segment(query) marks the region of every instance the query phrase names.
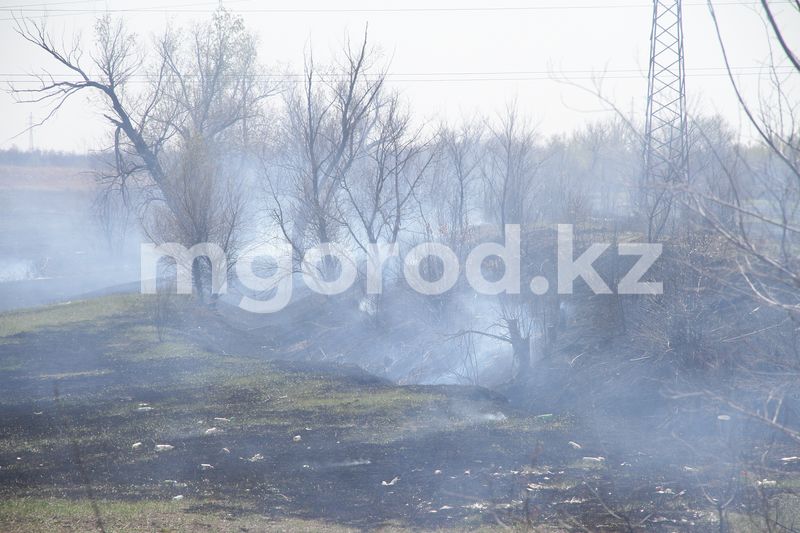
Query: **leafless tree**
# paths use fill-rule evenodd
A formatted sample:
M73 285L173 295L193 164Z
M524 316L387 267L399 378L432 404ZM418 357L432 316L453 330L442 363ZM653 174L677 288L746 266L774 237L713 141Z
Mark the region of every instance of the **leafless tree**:
M429 185L427 194L433 199L429 208L436 214L436 220L448 244L460 259L464 259L467 252L467 244L474 232L473 226L480 218L479 211L483 206L479 203L481 137L483 133L477 124L467 122L457 128L440 128L436 150L438 155L433 178Z
M771 97L762 99L755 107L748 101L730 68L727 52L712 3L708 5L715 26L732 87L746 116L758 135L762 145L762 154L755 169L746 159L738 158L740 163L750 165L752 180L746 183L741 180L720 153L715 154L728 181L728 194L722 196L715 191L692 190L691 205L713 229L741 252L738 267L750 290L762 303L783 309L796 318L800 312L800 264L797 260L797 248L800 243L800 141L797 118L800 107L797 99L792 93L792 84L785 77L799 79L800 71L795 53L788 47L767 1L762 1L762 7L774 37L779 42L783 56L795 69L788 75L779 74L776 68L779 59L773 56L770 71L772 91ZM733 215L725 221L719 215L720 210Z
M683 197L689 235L674 247L683 255L683 269L672 274L688 284L675 281L686 293L669 299L674 334L666 340L672 354L687 347L692 358L715 370L717 376L735 376L725 388L688 381L682 390L672 390L674 398L703 398L711 405L724 407L798 441L797 419L787 415L800 401L795 392L800 381L800 265L797 252L800 247L800 139L797 135L798 100L793 92L800 75L795 55L788 47L770 5L761 2L772 50L768 67L770 92L762 92L757 100L748 97L731 70L726 44L712 2L709 7L732 88L757 137L757 143L744 144L716 120L696 119L693 123L694 147L690 159L694 176ZM777 66L789 62L789 71ZM717 323L716 316L724 316L724 321Z
M279 148L282 162L273 169L268 163L266 180L271 201L269 208L271 216L280 233L293 247L296 261L301 261L306 250L318 244L337 242L345 237L344 227L339 216L343 182L358 159L365 156L365 146L378 119L378 109L385 76L376 66L376 53L369 48L366 30L363 39L356 48L349 44L344 48L343 62L326 73L319 72L310 52L306 58L302 86L286 92L286 117L280 128L280 136L286 143Z
M416 212L417 195L435 153L431 148L430 143L422 137L421 128L412 126L410 114L404 110L397 95L390 95L378 106L376 120L367 137L364 156L353 166L353 171L342 177L341 185L344 192L340 220L358 247L368 254L368 245L377 243L396 244L407 220Z
M487 329L464 329L450 336L454 339L461 339L466 336L478 335L506 343L512 348L512 376L516 379L526 379L531 368L532 340L536 321L533 303L530 299L517 295L501 295L498 299L498 321L492 324Z
M87 62L78 38L68 45L57 43L49 34L44 23L18 18L16 31L71 73L68 79L47 73L40 75L38 88L14 88L14 94L23 102L49 102L48 120L71 96L82 92L99 94L101 110L112 127L112 163L100 176L108 191L118 191L126 201L135 196L145 232L156 242L174 241L188 246L209 241L222 247L229 261L235 260L238 231L242 224L243 204L236 172L223 171L241 164L254 133L260 125L261 102L273 91L259 80L255 36L244 28L242 19L220 8L209 21L184 32L169 27L155 43L154 49L145 51L121 19L102 16L95 25L95 44ZM196 288L202 289L203 272L210 268L207 257L194 267Z
M486 147L486 153L482 171L485 187L486 209L493 222L499 226L504 235L504 226L508 224L530 225L539 218L540 213L530 208L541 187L536 175L542 160L538 157L534 131L519 114L515 107L509 107L501 118L498 126L491 128Z

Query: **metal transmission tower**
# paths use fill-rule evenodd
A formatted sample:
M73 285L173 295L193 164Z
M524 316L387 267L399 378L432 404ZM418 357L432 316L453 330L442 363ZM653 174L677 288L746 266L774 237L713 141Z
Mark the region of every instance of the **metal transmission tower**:
M687 181L687 132L684 57L681 0L653 0L653 11L650 54L645 142L645 159L642 196L643 205L648 221L648 238L657 239L669 221L674 199L673 187Z

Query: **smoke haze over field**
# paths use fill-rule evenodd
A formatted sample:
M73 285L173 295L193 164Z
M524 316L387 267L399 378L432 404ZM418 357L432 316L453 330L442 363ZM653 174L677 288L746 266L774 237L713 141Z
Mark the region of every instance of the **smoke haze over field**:
M9 87L0 97L0 428L0 531L179 530L338 531L384 530L748 532L798 531L800 506L800 2L732 0L511 0L507 3L304 2L294 5L238 0L177 5L74 0L0 6L0 77Z
M302 54L312 46L320 64L330 61L346 34L355 35L368 23L372 42L390 58L388 83L402 91L415 108L415 120L459 123L465 116L495 114L514 98L523 113L530 116L545 135L568 133L583 126L588 115L597 118L610 115L594 97L552 79L559 78L592 87L592 77L605 78L602 91L626 112L644 110L651 11L649 2L621 0L559 2L543 0L505 2L491 7L475 2L440 2L431 4L384 2L378 5L361 2L301 2L290 7L248 1L225 2L229 8L244 15L251 27L259 29L259 55L273 75L302 74ZM705 1L685 2L686 63L691 112L707 114L719 113L749 137L753 132L741 115L725 74ZM47 7L48 26L61 36L80 32L88 45L91 39L93 20L105 11L129 18L144 41L170 24L181 25L202 19L212 11L215 3L166 5L148 0L132 6L119 0L87 1ZM764 24L752 1L719 2L718 10L731 61L747 93L754 96L769 77ZM108 139L101 133L103 120L99 113L87 112L84 99L78 98L66 105L54 120L34 132L36 148L81 151L93 149ZM55 64L40 64L36 50L17 41L11 16L41 16L42 6L7 1L0 17L0 47L16 52L0 57L0 79L33 81L28 76L44 69L66 73ZM29 145L26 129L30 112L35 122L47 115L45 106L14 106L12 96L0 93L0 110L5 118L0 127L0 148ZM786 39L796 42L800 35L800 22L783 16ZM781 15L791 8L788 2L777 2L774 9ZM760 37L745 40L743 34Z

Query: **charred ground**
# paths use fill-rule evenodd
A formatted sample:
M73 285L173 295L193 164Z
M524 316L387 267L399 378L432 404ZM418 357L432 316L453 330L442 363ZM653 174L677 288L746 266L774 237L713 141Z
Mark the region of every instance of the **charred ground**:
M233 330L214 312L182 300L176 303L178 321L159 333L153 323L153 300L138 296L112 296L1 315L0 361L3 368L0 455L0 526L5 531L106 530L292 530L486 528L692 531L719 528L714 500L736 495L736 508L727 508L728 522L741 530L759 530L758 516L748 516L746 489L763 480L759 472L724 472L726 461L705 462L644 419L638 426L622 425L608 405L592 410L541 410L518 401L512 387L506 396L482 388L461 386L398 386L352 366L314 362L267 360L257 350L258 337ZM798 484L800 473L780 464L781 475L764 488L776 491ZM167 444L174 449L158 452L155 446ZM786 497L787 510L797 502Z

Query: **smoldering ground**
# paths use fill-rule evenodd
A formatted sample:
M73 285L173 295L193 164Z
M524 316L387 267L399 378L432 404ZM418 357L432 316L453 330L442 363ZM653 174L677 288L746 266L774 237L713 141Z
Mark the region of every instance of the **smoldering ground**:
M49 105L52 111L79 93L107 122L107 143L89 158L38 153L23 165L18 152L3 153L2 305L9 310L0 315L0 523L3 530L251 530L474 529L654 531L796 531L800 473L798 388L798 151L792 83L775 83L755 100L740 98L749 121L770 134L745 142L721 118L695 113L681 124L681 158L653 172L653 121L619 112L567 135L545 136L512 104L496 117L450 125L423 124L392 83L368 33L349 40L324 69L307 49L301 76L276 76L258 62L258 34L243 18L221 7L209 19L145 39L121 18L100 17L92 43L59 41L35 18L16 18L19 41L72 72L11 87L18 100ZM439 295L410 290L398 265L386 270L380 295L365 290L366 268L358 263L352 290L327 297L298 287L280 313L249 313L239 306L241 296L270 297L236 282L235 269L251 246L289 244L288 276L302 278L303 258L324 243L334 243L360 257L376 243L397 246L404 255L422 242L442 245L463 264L477 245L506 242L508 227L520 227L521 294L480 294L461 280ZM229 294L214 294L214 260L203 255L184 264L162 260L154 294L141 295L127 274L141 243L216 244L228 266ZM593 263L608 292L579 279L571 293L529 289L533 279L558 280L558 224L574 226L574 257L602 242L610 247ZM622 253L636 242L664 246L642 281L664 284L661 293L627 294L619 289L636 258ZM417 264L420 276L431 283L445 274L442 262L425 256ZM490 256L479 267L488 279L501 278L507 266ZM188 295L174 294L180 269L191 273ZM320 274L334 278L341 265L317 257ZM782 41L788 76L796 76L790 44ZM769 24L769 40L781 35L779 24Z

